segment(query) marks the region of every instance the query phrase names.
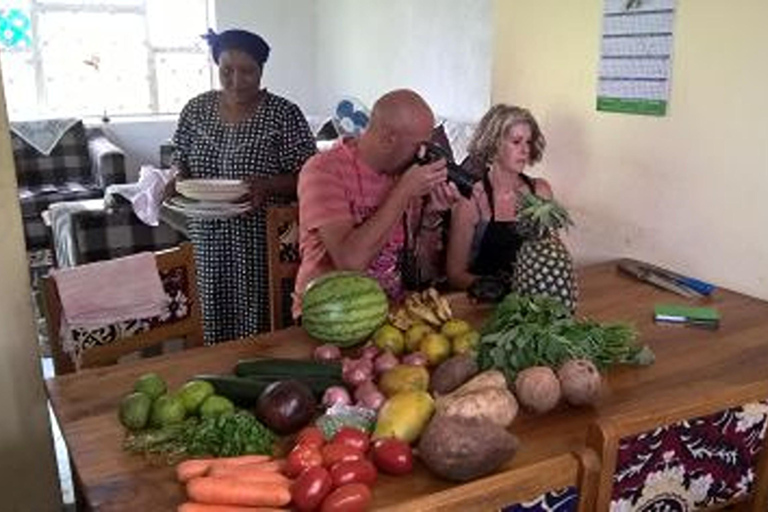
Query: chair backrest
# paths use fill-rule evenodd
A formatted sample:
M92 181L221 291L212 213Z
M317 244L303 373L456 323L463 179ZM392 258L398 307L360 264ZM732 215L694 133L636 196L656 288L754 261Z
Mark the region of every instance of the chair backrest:
M574 452L555 456L537 463L505 471L461 485L455 485L444 491L431 494L407 503L407 510L423 512L469 512L495 510L510 512L538 510L549 510L583 512L592 512L597 479L599 473L599 462L596 454L587 448ZM405 508L399 505L391 511Z
M81 368L114 364L123 356L152 347L159 346L166 341L174 339L184 339L185 349L203 345L202 319L198 294L193 249L191 244L185 243L175 248L156 253L157 264L164 290L171 302L168 315L161 318L141 319L89 330L73 330L72 336L83 341ZM62 310L56 282L51 276L44 279L44 290L47 327L56 374L75 372L75 364L63 349L60 330Z
M267 224L266 228L271 322L272 331L293 325L291 313L292 294L299 266L298 227L298 208L295 204L285 206L274 206L267 209Z
M768 458L765 447L768 418L768 382L711 392L697 392L694 398L683 404L660 397L654 397L655 413L644 410L599 418L589 428L586 444L600 456L601 467L594 511L606 511L616 507L623 510L708 510L746 501L749 507L744 510L768 510Z

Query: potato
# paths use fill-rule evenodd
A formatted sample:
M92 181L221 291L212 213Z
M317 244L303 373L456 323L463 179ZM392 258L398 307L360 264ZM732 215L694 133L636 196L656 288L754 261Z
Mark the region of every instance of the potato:
M591 361L584 359L573 359L563 364L560 368L557 373L561 386L563 396L569 403L576 406L587 405L593 405L598 401L602 393L602 379L600 373Z
M486 388L497 388L508 389L508 384L504 375L504 374L497 370L488 370L477 375L457 389L454 393L464 393Z
M469 418L476 418L504 428L508 427L516 417L518 410L518 404L513 394L506 388L489 387L466 392L457 392L436 398L436 411L442 415Z
M463 384L478 372L478 368L475 359L468 355L457 355L440 364L433 372L430 381L430 390L437 394L448 394Z
M561 397L561 389L559 380L552 369L546 366L537 366L528 368L518 373L515 383L515 393L517 398L524 407L537 414L541 414L549 411L556 407Z
M418 447L419 456L427 467L440 477L455 481L464 481L474 479L491 473L514 456L519 445L518 439L501 427L475 419L438 415L431 420L421 437Z

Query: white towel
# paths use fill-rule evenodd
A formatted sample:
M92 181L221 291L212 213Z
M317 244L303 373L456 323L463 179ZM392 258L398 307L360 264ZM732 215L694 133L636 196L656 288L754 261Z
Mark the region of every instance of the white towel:
M141 167L138 182L130 184L118 184L108 186L105 192L107 198L112 195L119 195L131 202L134 213L144 223L151 226L158 226L161 206L164 199L166 186L176 177L177 170L172 168L162 169L147 165Z
M17 135L42 154L48 156L58 143L63 135L74 125L78 122L78 118L68 118L66 119L57 119L14 122L10 123L10 129Z

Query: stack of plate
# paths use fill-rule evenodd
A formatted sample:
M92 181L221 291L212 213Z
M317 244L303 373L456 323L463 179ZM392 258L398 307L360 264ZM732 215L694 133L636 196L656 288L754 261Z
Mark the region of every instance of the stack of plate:
M190 217L207 218L222 218L238 216L251 210L251 204L245 197L248 192L248 185L242 181L237 180L191 179L176 182L176 190L182 195L173 197L163 202L166 207Z

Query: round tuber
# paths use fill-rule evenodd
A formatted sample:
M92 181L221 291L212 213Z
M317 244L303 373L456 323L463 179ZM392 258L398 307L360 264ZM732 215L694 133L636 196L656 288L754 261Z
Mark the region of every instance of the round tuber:
M599 372L592 362L586 359L573 359L563 364L559 369L557 373L560 383L563 396L569 404L576 406L593 405L599 400L601 395L602 379Z
M518 373L515 383L515 393L518 399L523 406L533 412L539 414L545 413L555 408L559 402L561 397L561 385L554 371L550 368L546 366L530 367Z

